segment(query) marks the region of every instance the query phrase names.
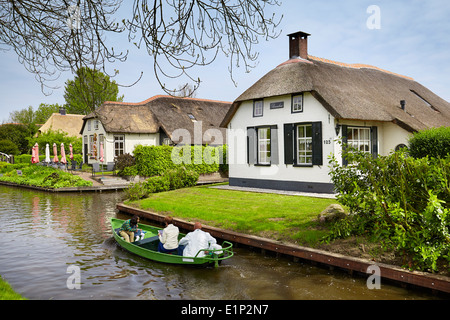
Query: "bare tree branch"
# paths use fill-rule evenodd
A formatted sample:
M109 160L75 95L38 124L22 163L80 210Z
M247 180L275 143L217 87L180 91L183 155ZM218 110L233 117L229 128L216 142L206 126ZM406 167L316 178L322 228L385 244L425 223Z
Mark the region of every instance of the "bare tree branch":
M155 76L163 89L171 95L175 92L166 86L163 80L184 77L194 84L194 90L200 85L200 78L194 75L193 67L210 65L221 53L229 58L229 72L233 81L234 68L243 65L248 72L253 66L259 55L253 48L262 39L266 40L279 36L276 30L282 18L266 12L269 7L280 6L277 0L134 0L127 15L119 17L118 9L126 4L119 0L0 0L0 50L11 48L28 71L33 73L42 86L42 90L54 88L49 84L58 79L61 72L70 71L74 74L83 67L100 70L107 75L106 66L111 63L120 62L127 60L128 51L117 51L107 41L112 35L127 32L129 41L139 48L143 47L153 59L153 65Z

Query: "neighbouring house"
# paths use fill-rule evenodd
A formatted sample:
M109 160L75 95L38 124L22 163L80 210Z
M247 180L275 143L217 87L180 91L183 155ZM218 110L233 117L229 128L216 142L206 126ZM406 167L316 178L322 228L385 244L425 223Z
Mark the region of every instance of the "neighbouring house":
M369 65L341 63L308 55L307 45L309 34L300 31L289 35L290 59L269 72L236 99L220 126L228 128L229 185L310 192L331 193L333 189L329 174L328 157L334 153L343 164L341 139L343 143L374 155L387 155L393 150L407 144L407 140L413 132L423 129L450 125L450 104L411 78L380 69Z
M232 103L194 98L186 98L158 95L139 103L111 102L105 102L94 112L84 117L82 127L80 132L83 137L83 158L85 163L98 163L100 155L100 143L103 142L104 154L104 163L111 162L119 155L127 153L132 154L136 145L147 145L151 146L164 145L221 145L226 143L226 129L219 126L231 106Z
M67 114L65 108L61 107L58 113L53 113L50 118L46 122L46 123L41 126L36 134L37 137L42 133L46 132L49 130L56 131L60 130L67 133L69 137L70 136L81 138L80 130L83 124L83 119L86 115L72 114Z

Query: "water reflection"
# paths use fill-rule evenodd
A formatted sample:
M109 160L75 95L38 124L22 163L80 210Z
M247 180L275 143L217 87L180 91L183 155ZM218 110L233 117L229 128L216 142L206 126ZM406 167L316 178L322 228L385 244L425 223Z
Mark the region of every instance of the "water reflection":
M411 299L434 298L430 295L382 284L382 290L368 290L364 279L351 277L345 273L332 273L325 269L317 268L307 264L295 263L286 258L267 257L246 249L238 248L234 257L223 262L219 269L205 269L156 263L131 254L118 247L111 235L109 218L117 215L115 208L116 203L122 200L121 192L54 194L0 186L0 224L2 228L0 235L0 273L18 292L31 299L231 299ZM67 268L72 265L79 266L81 273L81 290L69 290L66 285L68 277ZM124 219L128 216L118 215Z

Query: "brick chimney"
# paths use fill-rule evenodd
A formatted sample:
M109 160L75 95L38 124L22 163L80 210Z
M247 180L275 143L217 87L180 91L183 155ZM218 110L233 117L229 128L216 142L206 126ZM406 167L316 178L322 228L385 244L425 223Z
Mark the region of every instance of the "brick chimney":
M299 32L293 33L288 35L289 39L289 51L290 59L297 58L299 57L303 59L308 59L307 39L310 34L300 31Z

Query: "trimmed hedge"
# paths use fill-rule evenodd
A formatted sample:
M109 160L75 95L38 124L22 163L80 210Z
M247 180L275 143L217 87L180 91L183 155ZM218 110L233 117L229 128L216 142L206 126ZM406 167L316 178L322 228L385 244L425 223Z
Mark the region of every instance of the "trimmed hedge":
M126 191L126 197L131 200L138 200L146 197L150 194L179 189L182 188L195 186L198 180L199 174L193 170L189 170L184 167L178 167L176 168L167 170L166 172L159 176L155 176L151 177L144 182L139 182L131 185Z
M227 171L226 160L226 147L198 146L185 146L181 147L163 146L147 146L137 145L134 151L134 154L137 172L141 176L156 176L164 174L168 170L183 167L189 170L193 170L199 174L203 174L217 172L220 170Z
M427 156L437 158L444 158L450 154L450 127L441 127L439 128L434 128L417 132L409 140L409 152L412 157L417 158L422 158Z

